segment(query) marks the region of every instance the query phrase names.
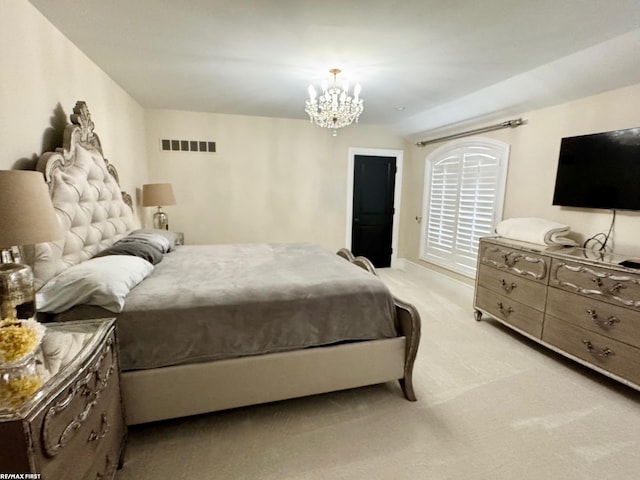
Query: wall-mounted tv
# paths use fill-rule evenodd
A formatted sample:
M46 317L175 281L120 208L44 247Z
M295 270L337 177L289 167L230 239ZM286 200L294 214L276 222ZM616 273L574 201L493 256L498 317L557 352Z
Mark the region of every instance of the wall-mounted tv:
M640 127L628 129L580 136L562 138L553 201L553 205L574 207L622 210L640 210Z

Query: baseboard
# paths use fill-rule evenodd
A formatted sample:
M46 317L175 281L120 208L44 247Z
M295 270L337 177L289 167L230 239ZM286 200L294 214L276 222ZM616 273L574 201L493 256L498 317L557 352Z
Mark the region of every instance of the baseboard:
M442 281L444 280L452 282L458 285L466 287L472 290L474 287L472 283L467 283L456 278L424 266L404 258L400 258L394 263L393 267L431 280L436 279Z

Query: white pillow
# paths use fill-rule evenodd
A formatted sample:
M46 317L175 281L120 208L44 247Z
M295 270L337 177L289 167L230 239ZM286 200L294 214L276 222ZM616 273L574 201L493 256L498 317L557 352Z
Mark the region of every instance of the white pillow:
M130 290L143 280L154 268L151 263L141 258L127 255L114 255L103 257L93 258L71 267L47 282L36 294L36 305L38 311L54 313L59 313L79 304L96 305L115 313L121 312L125 303L125 299Z

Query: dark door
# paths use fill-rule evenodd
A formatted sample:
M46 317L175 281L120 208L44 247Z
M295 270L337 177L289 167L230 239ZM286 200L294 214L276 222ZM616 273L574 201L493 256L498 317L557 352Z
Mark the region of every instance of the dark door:
M367 257L377 267L389 267L391 263L393 226L396 161L396 157L387 157L356 155L354 159L354 178L352 232L352 251L354 255Z

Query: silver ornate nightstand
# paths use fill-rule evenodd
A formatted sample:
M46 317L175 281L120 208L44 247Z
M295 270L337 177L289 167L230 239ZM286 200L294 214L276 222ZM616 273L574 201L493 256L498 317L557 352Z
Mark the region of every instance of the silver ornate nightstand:
M98 478L111 479L122 459L126 434L120 393L118 360L114 318L73 322L46 324L47 331L37 356L37 372L45 382L31 397L17 405L4 404L0 409L0 473L40 473L43 480Z

